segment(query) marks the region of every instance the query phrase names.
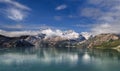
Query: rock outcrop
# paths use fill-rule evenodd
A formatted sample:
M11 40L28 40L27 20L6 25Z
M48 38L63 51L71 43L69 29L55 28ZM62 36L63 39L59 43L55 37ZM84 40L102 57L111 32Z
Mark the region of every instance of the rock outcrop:
M23 40L29 36L14 37L9 37L1 35L0 36L0 47L3 48L9 48L22 47L27 47L34 46L34 45L25 40Z
M110 33L106 34L103 34L97 35L92 38L91 38L84 43L88 44L88 46L86 47L91 48L108 48L108 49L112 47L116 47L120 45L119 41L120 43L120 36L115 34L111 34Z

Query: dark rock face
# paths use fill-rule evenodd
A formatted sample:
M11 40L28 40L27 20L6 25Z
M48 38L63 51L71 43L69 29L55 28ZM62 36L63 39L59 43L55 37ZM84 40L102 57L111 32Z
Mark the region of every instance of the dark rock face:
M33 36L29 36L26 38L24 39L30 43L35 45L40 44L40 42L44 39L46 35L44 34L38 34L40 35Z
M11 48L24 47L29 47L39 45L41 45L42 40L45 36L45 34L40 34L38 35L33 36L31 35L26 35L18 37L9 37L2 35L0 35L0 48Z
M13 46L16 47L27 47L34 46L34 45L24 40L18 40L14 42L13 41Z
M24 40L24 39L28 37L28 36L14 37L9 37L1 35L0 36L0 46L1 48L5 47L3 48L8 48L21 47L27 47L34 46L34 45Z

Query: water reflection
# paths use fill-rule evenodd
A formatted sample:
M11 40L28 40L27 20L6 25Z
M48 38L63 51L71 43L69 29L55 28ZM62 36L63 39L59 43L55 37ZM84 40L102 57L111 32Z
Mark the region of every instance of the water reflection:
M58 68L64 66L65 64L65 70L66 68L70 69L68 68L78 69L72 71L77 71L82 69L84 71L88 69L90 71L119 71L120 61L120 53L116 51L110 50L96 50L80 49L63 49L47 48L38 48L34 49L33 48L29 49L21 49L17 50L17 49L4 50L0 50L0 70L5 71L7 71L6 67L8 67L13 70L15 65L18 69L20 68L25 69L23 68L30 70L30 68L36 68L36 66L38 70L42 68L41 67L51 65L49 66L53 66L51 68L57 67ZM30 67L28 66L29 64L30 66ZM62 66L60 66L61 64ZM38 65L39 67L37 67ZM23 71L25 71L24 69ZM24 67L25 66L27 67Z
M89 63L91 58L89 54L87 53L89 52L85 52L82 58L83 62L85 63Z
M0 61L1 59L0 64L8 64L9 65L14 63L18 64L25 63L29 63L34 62L35 64L35 62L39 63L37 62L45 64L56 63L64 63L75 64L78 60L78 56L77 52L62 51L59 51L55 49L50 48L52 49L33 49L22 51L17 52L15 51L11 51L4 53L0 55Z

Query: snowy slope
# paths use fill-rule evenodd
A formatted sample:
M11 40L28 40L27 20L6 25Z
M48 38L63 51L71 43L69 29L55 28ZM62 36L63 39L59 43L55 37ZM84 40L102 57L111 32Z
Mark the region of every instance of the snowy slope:
M72 30L65 31L57 30L48 29L40 31L43 33L41 34L46 34L46 38L48 38L49 36L49 38L53 36L57 36L68 39L72 39L79 38L79 33L76 33L76 32Z
M85 37L87 39L88 39L92 36L91 33L85 32L81 32L81 35Z

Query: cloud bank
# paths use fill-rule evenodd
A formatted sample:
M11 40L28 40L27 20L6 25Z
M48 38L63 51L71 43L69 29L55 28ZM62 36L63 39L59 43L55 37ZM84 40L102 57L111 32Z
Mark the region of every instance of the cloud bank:
M31 31L8 31L0 30L0 34L3 35L11 37L16 37L24 35L33 35L46 34L46 37L44 38L49 38L55 36L62 37L63 38L70 39L79 38L79 33L76 32L72 30L64 31L63 31L56 29L57 30L53 29L55 30L49 29L45 29L45 30Z
M92 19L96 20L96 24L92 27L91 31L93 34L108 33L119 33L120 35L120 28L119 30L120 24L120 0L88 0L87 3L88 5L92 5L92 6L85 8L81 11L81 16L82 16Z
M41 33L40 31L8 31L0 30L0 34L3 35L11 37L16 37L24 35L37 35Z

